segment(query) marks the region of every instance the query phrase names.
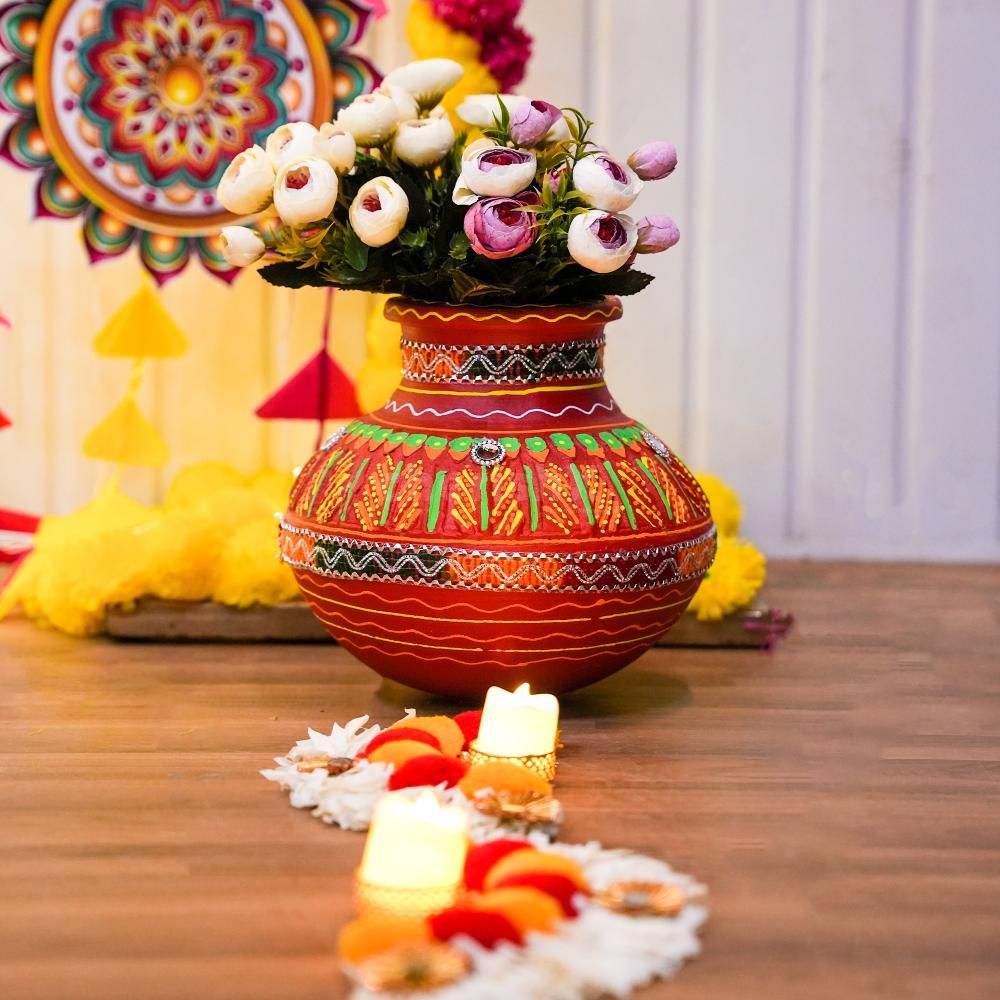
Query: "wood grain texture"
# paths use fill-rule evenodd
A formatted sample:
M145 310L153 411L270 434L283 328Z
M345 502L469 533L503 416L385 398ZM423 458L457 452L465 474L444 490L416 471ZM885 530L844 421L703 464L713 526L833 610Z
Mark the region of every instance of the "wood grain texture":
M775 653L655 649L622 674L565 699L559 792L567 808L566 840L594 839L659 855L709 883L711 912L703 955L672 982L638 994L644 1000L728 1000L736 996L779 1000L990 999L1000 991L1000 791L996 780L1000 761L1000 572L996 569L801 564L774 565L766 599L797 612L797 628ZM282 794L255 773L305 733L366 712L386 724L410 705L427 712L440 704L378 680L341 650L326 646L155 646L71 640L15 622L0 626L0 986L4 1000L275 1000L343 997L333 950L337 927L350 915L349 878L360 857L362 837L332 829L288 807Z

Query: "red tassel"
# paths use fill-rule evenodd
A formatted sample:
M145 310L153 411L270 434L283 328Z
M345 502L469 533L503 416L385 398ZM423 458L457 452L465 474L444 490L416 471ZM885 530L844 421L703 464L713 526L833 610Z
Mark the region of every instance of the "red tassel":
M32 538L38 526L40 519L35 516L15 511L0 508L0 562L17 562L31 551Z
M354 383L325 350L321 349L295 374L254 410L261 419L296 419L313 420L350 419L361 415Z

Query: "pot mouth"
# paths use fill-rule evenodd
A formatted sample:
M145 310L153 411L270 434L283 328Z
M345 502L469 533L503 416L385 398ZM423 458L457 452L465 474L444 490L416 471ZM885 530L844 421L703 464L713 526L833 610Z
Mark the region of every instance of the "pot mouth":
M621 300L614 295L586 303L545 305L501 306L473 306L431 302L395 297L386 302L384 313L387 320L401 322L433 320L444 323L463 320L515 325L530 321L549 323L572 321L598 326L617 319L623 314Z

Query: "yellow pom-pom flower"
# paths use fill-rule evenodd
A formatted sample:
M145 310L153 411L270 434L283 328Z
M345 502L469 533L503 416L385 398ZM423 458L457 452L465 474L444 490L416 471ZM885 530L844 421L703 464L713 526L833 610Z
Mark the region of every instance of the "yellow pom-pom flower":
M217 579L211 597L220 603L241 607L257 604L271 606L291 600L298 595L298 588L290 568L277 557L277 524L273 516L255 518L236 528L224 546L217 569Z
M742 506L736 492L727 484L715 475L699 472L695 476L707 495L712 516L720 536L734 536L738 534L742 519Z
M699 621L717 621L725 616L750 605L764 583L766 575L766 560L762 553L748 540L720 534L715 560L688 607L688 611L695 614Z

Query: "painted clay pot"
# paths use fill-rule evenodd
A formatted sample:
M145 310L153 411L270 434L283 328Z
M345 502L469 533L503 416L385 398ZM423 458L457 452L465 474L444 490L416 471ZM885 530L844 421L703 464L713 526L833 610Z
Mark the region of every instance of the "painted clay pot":
M512 310L428 305L393 298L385 314L402 325L403 379L389 403L333 434L305 465L296 481L281 529L281 549L312 609L336 640L382 676L426 691L477 698L493 683L510 688L526 680L539 691L562 692L596 682L634 661L679 618L715 556L715 532L705 495L686 467L660 439L621 411L604 383L604 324L621 316L621 302L611 297L595 305Z

